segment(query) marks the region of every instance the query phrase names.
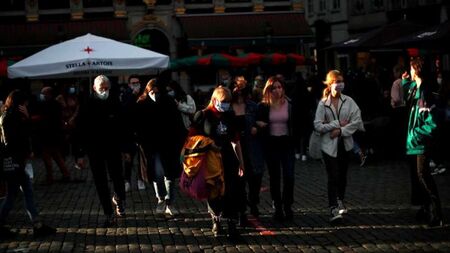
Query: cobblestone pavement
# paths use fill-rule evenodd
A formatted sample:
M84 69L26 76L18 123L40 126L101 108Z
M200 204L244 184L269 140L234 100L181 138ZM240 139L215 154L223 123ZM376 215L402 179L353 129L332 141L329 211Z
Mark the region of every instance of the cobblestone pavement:
M350 167L346 200L349 211L342 224L333 227L328 221L329 213L327 208L326 175L323 167L319 161L296 162L294 220L290 222L274 222L271 217L270 193L266 190L261 193L262 199L260 225L249 228L241 229L242 239L238 242L229 241L224 237L214 238L210 230L210 222L204 203L192 200L176 193L177 200L175 206L182 212L176 219L156 215L154 210L156 203L153 190L148 184L146 190L138 192L136 183L132 182L132 192L127 193L127 216L120 219L116 227L102 228L103 216L89 170L79 171L73 170L74 178L86 180L78 183L56 183L50 186L45 186L40 183L45 179L42 163L38 160L33 162L36 176L34 180L35 198L45 222L57 228L57 235L35 240L22 205L23 200L19 199L9 218L9 224L19 235L13 240L0 240L0 252L450 252L450 226L435 228L429 228L415 221L416 208L409 206L409 176L408 167L402 162L387 162L369 163L364 169L355 164ZM450 220L450 172L435 177L443 204L445 220ZM267 175L263 184L268 187Z

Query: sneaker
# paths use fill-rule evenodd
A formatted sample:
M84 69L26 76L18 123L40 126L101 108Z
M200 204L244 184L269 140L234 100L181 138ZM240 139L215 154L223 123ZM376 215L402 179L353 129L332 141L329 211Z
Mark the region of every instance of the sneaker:
M342 200L337 200L338 206L339 214L344 214L348 213L348 210L344 204Z
M122 217L125 216L125 206L124 201L123 201L119 199L115 196L113 196L112 201L115 206L116 214L118 217Z
M146 188L144 181L140 180L137 181L138 186L138 190L145 190Z
M306 155L302 155L301 158L301 159L303 162L307 161L307 156Z
M33 228L33 233L34 237L38 237L51 235L56 234L56 229L47 225L42 223L37 223L39 224L35 224Z
M436 163L432 160L430 160L429 165L430 168L435 168L436 167Z
M106 228L114 226L117 224L117 220L115 216L114 218L114 215L107 215L105 219L103 227Z
M444 173L446 170L447 169L443 166L438 166L436 167L435 167L431 173L431 175L438 175Z
M131 188L131 186L129 182L127 181L125 181L125 192L130 192Z
M296 160L300 160L301 156L300 153L296 153L295 156Z
M179 214L179 211L172 205L167 205L165 210L165 214L167 214L171 216L175 216Z
M214 236L214 237L218 237L219 235L223 233L223 231L222 227L220 223L220 219L214 219L213 217L213 221L212 230L211 230Z
M17 236L17 233L14 232L9 229L8 227L4 226L0 226L0 238L5 239L11 239Z
M159 200L156 207L156 214L164 214L166 209L166 205L164 200Z
M342 220L343 218L342 214L340 214L338 207L332 207L330 211L331 212L331 216L329 220L331 222L337 221L338 220Z
M362 152L360 154L360 167L364 167L365 164L367 159L367 154L366 154Z

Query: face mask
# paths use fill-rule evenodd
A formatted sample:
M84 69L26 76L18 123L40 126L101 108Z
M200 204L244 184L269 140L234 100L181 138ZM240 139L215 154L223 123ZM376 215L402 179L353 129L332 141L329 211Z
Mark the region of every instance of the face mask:
M228 111L230 107L230 103L226 102L221 102L217 101L215 104L215 107L217 111L222 112Z
M175 91L173 90L169 91L168 90L167 94L172 97L175 97Z
M109 96L109 90L107 91L96 91L96 94L98 98L102 100L106 100Z
M135 84L131 86L131 90L132 89L134 93L138 93L140 90L140 85L139 84Z
M331 85L331 89L336 91L341 92L344 90L345 86L344 82L340 82L338 83L334 83Z
M70 87L68 91L69 94L75 94L76 90L75 87Z
M39 93L39 100L41 101L45 101L46 99L45 100L45 95L41 93L40 95Z
M437 82L440 86L442 83L442 78L437 78Z

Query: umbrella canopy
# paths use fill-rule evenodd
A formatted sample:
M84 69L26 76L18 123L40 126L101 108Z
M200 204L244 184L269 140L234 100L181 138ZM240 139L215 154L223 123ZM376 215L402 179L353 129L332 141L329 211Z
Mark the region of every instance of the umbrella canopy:
M400 47L404 48L405 47L434 48L448 48L450 41L450 24L448 20L438 25L416 32L410 35L405 36L388 43L389 46Z
M106 38L93 35L88 33L88 34L51 46L35 54L16 63L8 68L8 77L13 78L24 77L41 78L87 77L100 74L113 75L133 74L131 73L142 74L151 73L168 67L169 60L168 56L138 47Z
M402 20L392 23L362 34L350 38L344 41L337 43L324 49L371 49L382 48L386 46L390 42L398 38L415 32L423 29L423 26L411 22L406 20Z

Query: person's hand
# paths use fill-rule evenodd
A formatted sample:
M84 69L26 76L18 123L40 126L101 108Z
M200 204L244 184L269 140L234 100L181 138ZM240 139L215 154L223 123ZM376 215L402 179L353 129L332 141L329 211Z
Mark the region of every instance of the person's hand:
M76 166L77 164L78 168L83 169L87 168L86 167L86 162L84 158L78 158L76 162Z
M29 114L26 106L24 105L19 105L18 108L21 113L27 118L29 118Z
M402 79L409 79L410 77L408 72L406 70L402 75Z
M261 121L256 121L257 126L261 128L263 128L267 126L268 124L268 123Z
M243 165L241 165L240 164L238 173L239 177L243 177L244 175L245 170Z
M335 128L337 129L333 129L330 134L330 138L332 139L336 138L340 136L341 132L340 128Z
M258 131L256 127L252 127L251 130L251 135L253 135L253 136L257 134Z
M131 155L128 153L122 153L122 157L123 161L130 162L131 160Z
M341 128L342 127L346 126L349 122L348 120L341 120L340 123Z

